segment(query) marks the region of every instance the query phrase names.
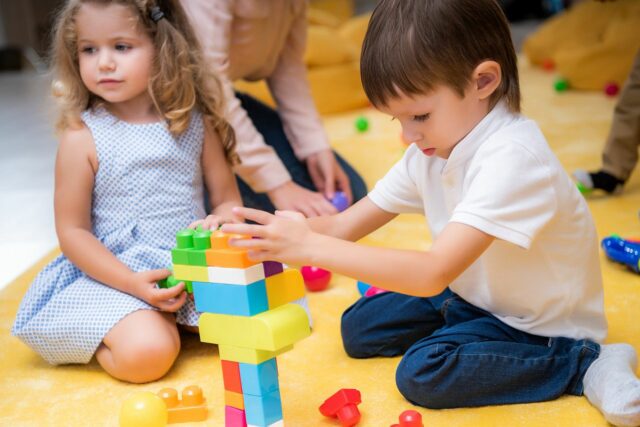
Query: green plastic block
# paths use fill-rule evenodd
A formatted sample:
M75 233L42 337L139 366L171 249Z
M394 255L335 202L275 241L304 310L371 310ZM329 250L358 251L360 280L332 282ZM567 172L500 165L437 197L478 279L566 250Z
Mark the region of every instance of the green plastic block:
M212 233L210 230L199 230L194 233L193 237L194 249L205 250L211 248L211 244L210 237Z
M172 256L172 262L173 264L177 264L188 265L189 263L189 256L188 256L190 251L187 249L174 248L171 252Z
M193 249L189 249L188 252L188 265L207 266L206 255L205 250Z
M192 248L194 247L193 237L195 233L195 231L191 229L184 229L177 232L176 235L177 248L183 249Z
M158 287L168 289L178 285L179 283L183 282L183 281L176 279L172 274L165 279L163 279L158 282ZM184 281L185 285L185 290L188 294L193 292L192 287L192 282L188 281Z

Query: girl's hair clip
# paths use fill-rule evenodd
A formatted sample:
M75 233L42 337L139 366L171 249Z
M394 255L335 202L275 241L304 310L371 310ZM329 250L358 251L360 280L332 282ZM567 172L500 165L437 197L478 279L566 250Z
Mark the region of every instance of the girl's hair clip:
M159 6L153 6L150 10L150 18L156 23L160 20L164 18L165 16L163 12L160 8Z

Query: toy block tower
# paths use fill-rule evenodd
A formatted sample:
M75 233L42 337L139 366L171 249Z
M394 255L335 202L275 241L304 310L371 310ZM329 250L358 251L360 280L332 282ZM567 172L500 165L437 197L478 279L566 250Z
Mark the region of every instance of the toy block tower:
M282 264L274 262L257 263L249 260L246 250L228 246L230 236L219 231L183 230L176 234L177 247L172 250L173 270L174 278L167 281L167 286L173 286L181 281L185 281L187 291L193 291L196 308L201 314L199 324L201 341L218 345L225 389L225 426L230 427L262 426L283 426L283 421L276 356L292 349L294 343L310 335L309 321L305 309L291 302L304 296L304 284L301 274L295 269L284 269ZM236 238L248 238L245 236L232 236Z

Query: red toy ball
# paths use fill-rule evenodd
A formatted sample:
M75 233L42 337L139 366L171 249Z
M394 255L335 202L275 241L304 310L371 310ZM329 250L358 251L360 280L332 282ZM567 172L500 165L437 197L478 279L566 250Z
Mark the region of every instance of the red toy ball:
M414 410L405 410L399 417L399 424L394 424L390 427L423 427L422 418L421 414Z
M619 91L619 87L615 82L611 82L606 84L604 88L604 92L607 96L611 96L612 97L617 95Z
M327 288L331 279L332 275L330 271L322 269L317 267L311 266L304 266L300 269L307 289L312 292L321 291Z
M541 63L543 69L547 71L551 71L555 69L555 64L553 60L549 58L548 58L544 60L543 59L542 65Z

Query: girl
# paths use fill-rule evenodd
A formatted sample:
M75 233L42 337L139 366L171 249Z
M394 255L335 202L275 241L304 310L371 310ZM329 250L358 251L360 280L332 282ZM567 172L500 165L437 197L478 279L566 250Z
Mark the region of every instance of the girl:
M205 73L195 38L179 5L173 0L69 0L58 17L53 44L53 65L57 75L56 92L63 104L59 124L61 135L55 174L55 211L57 232L63 253L38 275L21 304L13 330L15 334L52 364L89 362L94 353L99 364L115 378L136 383L152 381L163 376L174 362L181 347L176 323L193 326L198 322L193 302L188 300L182 284L172 289L157 289L156 282L168 276L175 231L199 218L204 218L203 192L206 187L214 210L203 222L206 227L216 227L220 223L233 220L230 207L242 202L230 166L236 162L234 133L221 116L220 82Z

